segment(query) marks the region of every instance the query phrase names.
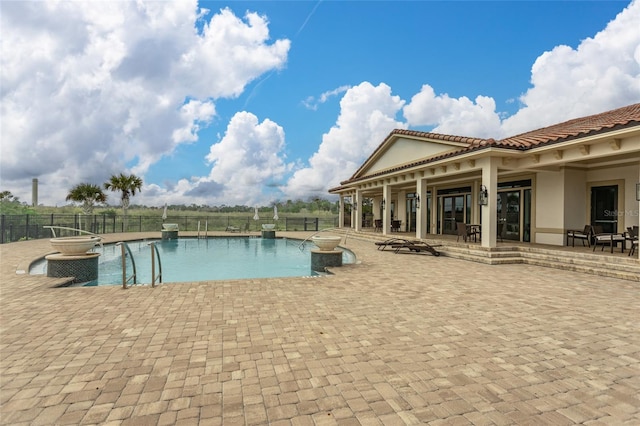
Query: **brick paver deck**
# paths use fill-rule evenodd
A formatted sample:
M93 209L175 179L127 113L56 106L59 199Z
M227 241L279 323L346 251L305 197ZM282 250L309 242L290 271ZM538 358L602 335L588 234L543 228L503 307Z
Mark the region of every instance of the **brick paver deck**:
M518 265L489 266L450 258L376 251L374 244L348 237L346 245L357 253L360 264L341 267L333 277L297 278L169 284L153 287L52 288L57 280L15 273L26 269L30 260L49 251L47 240L0 245L1 264L0 303L0 423L9 425L92 424L316 425L493 424L640 424L640 289L637 283L538 267Z

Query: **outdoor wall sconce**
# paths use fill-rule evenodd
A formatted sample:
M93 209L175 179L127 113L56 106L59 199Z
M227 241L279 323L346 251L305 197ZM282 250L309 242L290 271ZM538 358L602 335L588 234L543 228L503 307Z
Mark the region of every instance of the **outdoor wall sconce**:
M384 198L383 198L381 203L382 209L385 209L386 202Z
M640 183L637 183L636 186L636 200L639 201L640 201Z
M416 198L415 196L416 202L416 208L419 209L420 207L420 198L419 194L416 194Z
M354 199L353 206L354 210L356 210L357 212L358 208L358 202L355 200Z
M482 205L487 205L488 203L488 191L486 187L487 186L481 185L481 187L479 193L479 204Z

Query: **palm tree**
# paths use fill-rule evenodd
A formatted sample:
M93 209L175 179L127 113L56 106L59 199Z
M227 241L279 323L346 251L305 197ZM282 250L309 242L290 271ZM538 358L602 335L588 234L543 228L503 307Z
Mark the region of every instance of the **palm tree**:
M126 231L127 228L127 212L130 202L130 197L135 196L136 191L140 191L143 184L142 179L132 174L128 175L121 173L118 175L112 175L109 180L109 181L104 184L104 188L108 190L121 192L121 202L123 210L123 226Z
M67 201L81 202L82 204L81 208L86 217L87 222L86 226L88 231L88 216L92 214L96 203L106 203L107 197L100 186L94 184L82 183L73 187L69 192L66 198Z

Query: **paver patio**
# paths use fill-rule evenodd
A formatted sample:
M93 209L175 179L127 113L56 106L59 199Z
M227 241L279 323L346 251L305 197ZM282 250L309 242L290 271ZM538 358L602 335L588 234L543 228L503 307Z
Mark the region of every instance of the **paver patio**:
M318 425L489 424L640 424L640 290L638 283L525 265L492 266L444 257L376 251L374 243L349 237L345 245L356 253L360 264L341 267L330 277L198 282L134 287L52 288L59 280L15 273L27 268L29 261L49 251L46 239L0 245L0 423L9 425L90 424Z

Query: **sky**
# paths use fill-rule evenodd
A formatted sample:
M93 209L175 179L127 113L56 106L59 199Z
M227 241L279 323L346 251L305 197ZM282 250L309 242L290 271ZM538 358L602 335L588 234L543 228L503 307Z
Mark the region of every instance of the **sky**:
M31 182L39 179L38 204L62 206L70 189L81 182L101 185L116 173L136 174L145 183L131 203L145 205L266 205L300 199L331 198L326 191L349 178L393 129L408 129L463 136L499 139L575 118L640 102L640 1L193 1L4 1L0 2L0 188L31 204ZM119 205L119 194L106 191L110 205Z

